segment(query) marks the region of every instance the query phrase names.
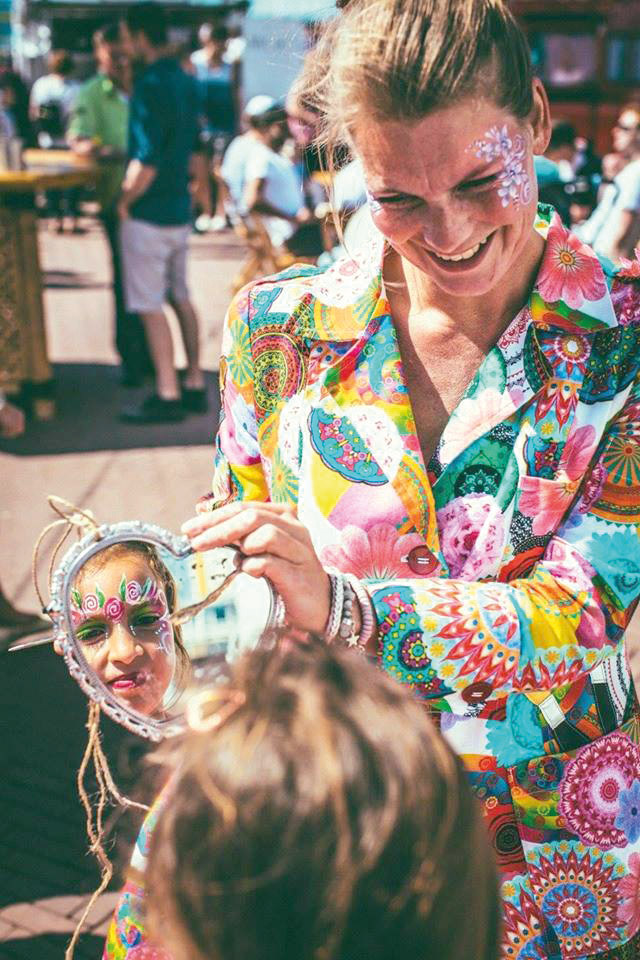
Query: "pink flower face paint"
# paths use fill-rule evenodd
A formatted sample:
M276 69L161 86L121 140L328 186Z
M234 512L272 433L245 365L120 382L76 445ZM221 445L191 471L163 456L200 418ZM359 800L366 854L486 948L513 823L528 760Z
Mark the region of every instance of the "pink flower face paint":
M469 149L473 151L476 157L489 163L499 159L503 161L503 169L499 172L497 192L502 206L506 207L513 203L517 205L528 205L532 199L531 180L526 168L526 159L525 140L521 134L510 135L506 125L492 127L484 134L484 138L475 140Z

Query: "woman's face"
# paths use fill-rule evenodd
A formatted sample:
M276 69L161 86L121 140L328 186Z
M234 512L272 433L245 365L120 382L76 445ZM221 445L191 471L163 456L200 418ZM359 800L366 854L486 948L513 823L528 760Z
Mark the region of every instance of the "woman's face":
M524 251L536 239L532 229L536 210L537 192L532 155L544 151L548 137L548 113L546 95L536 80L534 119L518 122L509 112L484 97L470 98L455 105L432 113L417 122L369 120L353 133L354 147L363 163L373 221L397 253L427 275L447 295L480 297L486 294L522 264Z
M115 696L140 713L150 716L161 710L164 697L173 675L176 657L173 631L163 582L155 574L143 556L132 554L111 558L94 573L81 571L72 591L72 615L75 633L88 664Z

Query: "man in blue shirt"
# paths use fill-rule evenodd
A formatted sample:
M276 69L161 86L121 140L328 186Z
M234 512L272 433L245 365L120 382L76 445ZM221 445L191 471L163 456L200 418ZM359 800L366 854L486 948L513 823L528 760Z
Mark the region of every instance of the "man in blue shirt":
M199 364L198 320L189 296L186 279L186 261L191 218L190 171L192 154L198 149L198 93L195 80L181 69L177 61L166 55L167 33L164 10L159 4L143 2L130 6L126 16L125 37L134 56L144 64L134 88L130 104L129 131L129 161L118 207L121 220L121 237L127 307L142 316L156 373L156 391L140 405L126 408L121 415L125 420L141 423L178 421L184 418L185 411L204 412L207 404L203 376ZM163 306L168 301L178 316L188 364L181 392L176 374L171 334Z

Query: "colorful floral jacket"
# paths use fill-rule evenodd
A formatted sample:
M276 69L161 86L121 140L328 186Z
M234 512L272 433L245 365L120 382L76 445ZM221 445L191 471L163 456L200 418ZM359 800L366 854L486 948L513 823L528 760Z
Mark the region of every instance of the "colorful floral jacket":
M423 463L390 310L382 285L382 240L324 272L302 266L252 285L235 298L226 321L221 369L223 408L218 436L212 507L236 498L294 502L325 565L356 574L367 582L378 617L381 666L427 702L442 731L466 762L471 786L480 801L500 868L505 909L503 957L524 959L640 956L640 716L624 649L624 633L640 593L640 265L617 273L569 234L549 208L540 208L536 228L546 239L546 251L532 296L482 363L447 424L430 464ZM126 955L118 946L106 956L118 960Z

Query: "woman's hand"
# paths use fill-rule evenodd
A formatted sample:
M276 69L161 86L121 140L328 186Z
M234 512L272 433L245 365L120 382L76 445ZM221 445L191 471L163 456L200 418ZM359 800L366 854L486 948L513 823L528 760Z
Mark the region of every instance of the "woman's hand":
M190 539L193 549L200 552L217 547L232 545L237 546L244 555L242 571L252 576L268 578L284 601L288 622L294 627L319 634L324 632L330 612L330 581L317 556L307 529L296 517L294 508L283 505L252 501L248 502L236 502L189 520L182 527L182 532Z

